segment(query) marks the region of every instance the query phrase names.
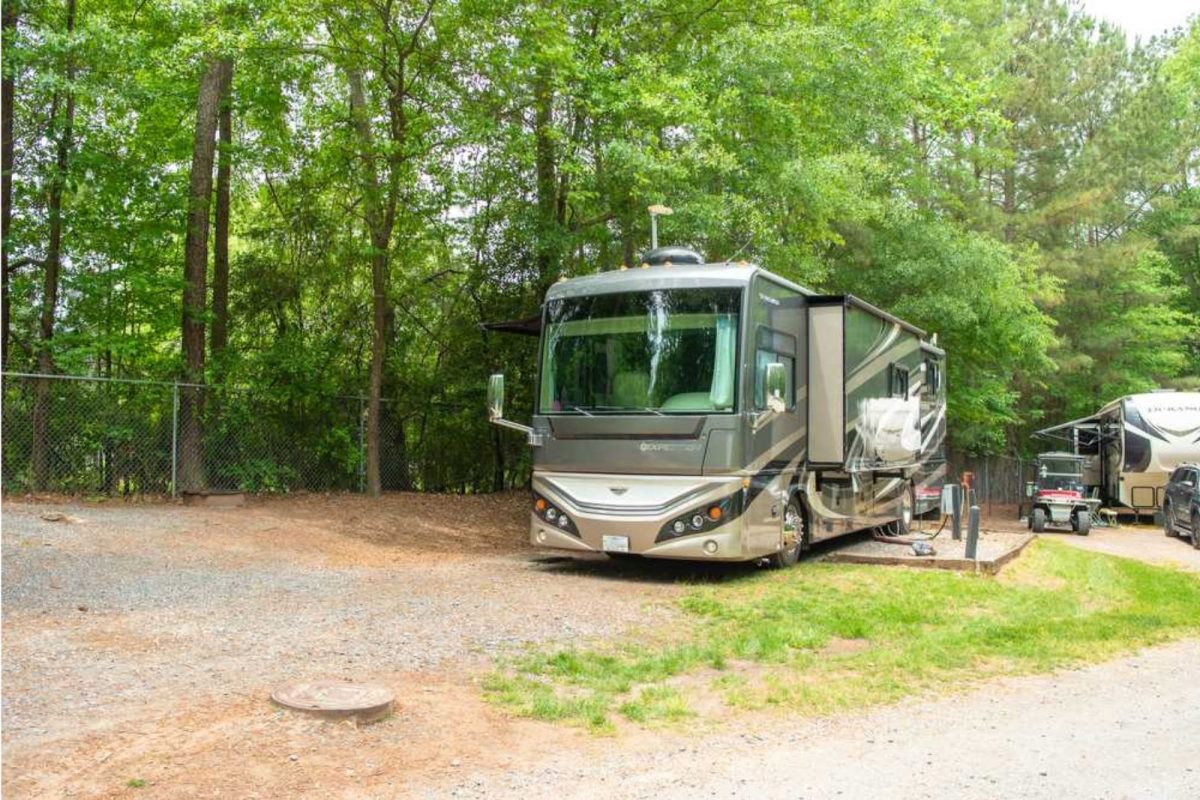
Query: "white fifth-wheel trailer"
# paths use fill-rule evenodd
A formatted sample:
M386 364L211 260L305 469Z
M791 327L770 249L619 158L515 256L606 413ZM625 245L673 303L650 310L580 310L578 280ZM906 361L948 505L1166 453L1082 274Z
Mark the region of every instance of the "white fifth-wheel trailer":
M1162 508L1164 487L1171 472L1180 464L1200 462L1200 392L1159 391L1125 396L1109 402L1093 415L1040 430L1033 435L1065 444L1072 453L1084 456L1083 482L1088 494L1098 497L1107 506L1128 509L1140 515L1149 515Z

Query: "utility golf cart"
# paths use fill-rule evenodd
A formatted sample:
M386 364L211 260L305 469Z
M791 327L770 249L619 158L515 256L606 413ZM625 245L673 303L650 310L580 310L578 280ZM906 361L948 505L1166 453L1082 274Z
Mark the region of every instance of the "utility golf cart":
M1089 534L1092 513L1100 506L1100 500L1084 497L1083 470L1084 456L1061 452L1039 454L1036 463L1036 480L1026 483L1026 496L1030 498L1031 508L1028 519L1030 529L1038 533L1044 532L1047 525L1069 526L1072 531L1080 535Z

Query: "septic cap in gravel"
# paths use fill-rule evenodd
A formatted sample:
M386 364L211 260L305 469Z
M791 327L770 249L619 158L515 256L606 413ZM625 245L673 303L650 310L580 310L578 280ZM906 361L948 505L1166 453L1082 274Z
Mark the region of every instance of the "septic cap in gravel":
M388 715L393 710L394 696L389 689L377 684L356 683L334 680L317 680L292 682L276 688L271 695L272 701L280 707L329 719L353 719L361 723L376 721Z

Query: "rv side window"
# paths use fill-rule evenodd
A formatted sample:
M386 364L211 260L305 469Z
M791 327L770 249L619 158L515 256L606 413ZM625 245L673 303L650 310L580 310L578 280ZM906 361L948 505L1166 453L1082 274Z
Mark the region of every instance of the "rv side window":
M909 372L908 368L894 363L891 368L891 393L893 397L904 398L908 398L909 394Z
M926 372L923 390L923 394L933 395L937 394L940 389L941 381L941 373L939 364L931 358L925 361Z
M786 407L790 410L795 408L795 371L797 346L796 338L791 335L760 326L756 333L756 362L754 388L755 407L760 410L766 408L763 385L767 364L775 362L783 364L787 383L784 396Z

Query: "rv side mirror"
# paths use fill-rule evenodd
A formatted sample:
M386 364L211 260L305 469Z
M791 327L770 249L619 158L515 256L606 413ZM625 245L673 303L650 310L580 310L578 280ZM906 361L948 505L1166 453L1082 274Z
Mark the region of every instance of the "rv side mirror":
M766 365L764 376L764 396L767 409L775 413L782 413L785 409L786 376L784 364L777 362L773 362Z
M522 432L526 434L528 443L532 446L542 446L544 437L532 427L504 419L504 374L496 373L489 377L487 392L487 403L488 419L490 423Z
M504 413L504 375L500 373L490 375L488 384L487 397L488 419L492 421L503 418Z

